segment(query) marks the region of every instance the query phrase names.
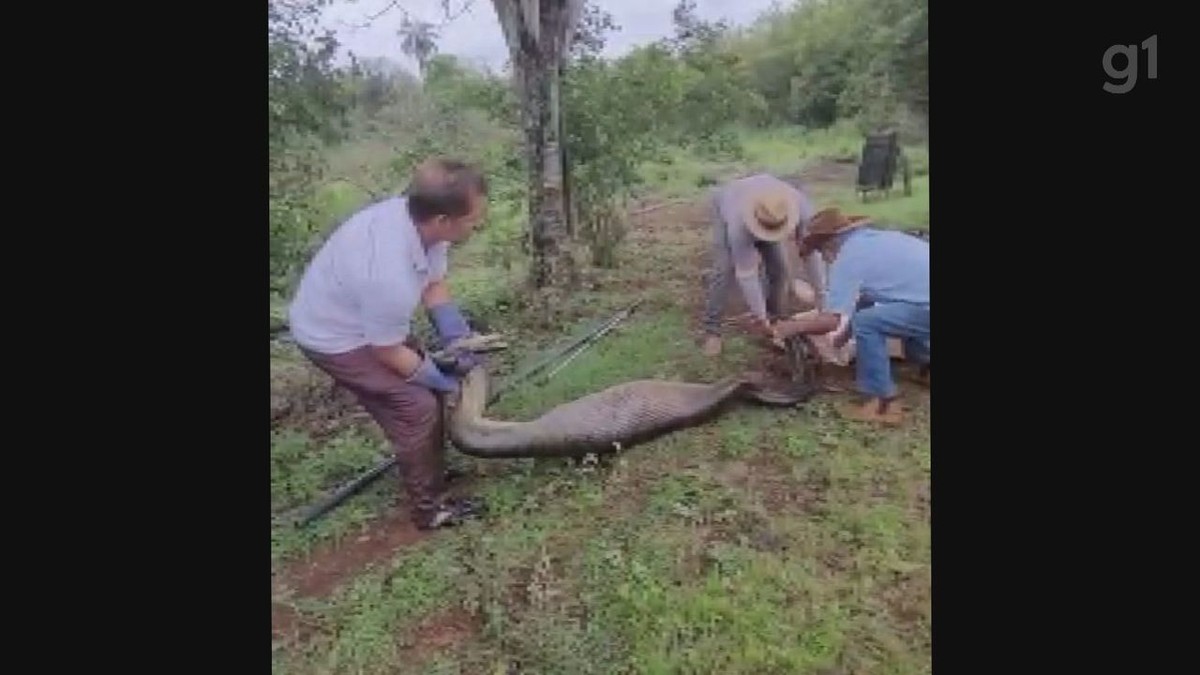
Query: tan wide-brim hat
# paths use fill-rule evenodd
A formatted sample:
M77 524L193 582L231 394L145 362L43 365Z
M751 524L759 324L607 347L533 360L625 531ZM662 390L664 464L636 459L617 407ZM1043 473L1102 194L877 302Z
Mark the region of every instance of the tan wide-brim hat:
M763 188L752 193L746 201L742 216L745 226L752 235L759 240L769 242L779 242L792 235L795 231L800 219L800 202L796 195L785 184L778 187Z
M860 215L846 216L836 207L830 207L816 212L808 223L802 240L807 241L818 237L822 238L832 236L867 225L871 222L869 217Z

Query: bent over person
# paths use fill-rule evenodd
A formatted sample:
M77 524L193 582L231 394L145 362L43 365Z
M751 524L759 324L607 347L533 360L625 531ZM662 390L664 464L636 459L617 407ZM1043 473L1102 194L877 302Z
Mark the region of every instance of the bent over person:
M824 311L777 324L777 333L782 337L797 334L820 335L833 333L835 343L852 334L855 339L857 388L865 399L861 404L842 409L843 416L857 420L894 424L901 421L902 413L891 371L888 338L901 340L906 358L927 370L930 358L930 320L929 245L927 241L901 232L873 228L868 218L843 216L837 208L824 209L813 217L807 234L800 244L802 254L819 249L830 263L827 306Z
M483 505L475 500L444 500L446 474L439 394L458 391L455 377L442 372L411 336L412 318L420 306L427 312L442 347L471 333L470 327L448 292L445 282L449 244L465 242L482 218L486 208L487 182L477 170L456 160L430 160L416 167L405 195L380 200L355 213L329 237L306 269L289 309L290 331L305 357L351 392L384 432L395 454L414 523L423 530L458 523L481 512Z
M731 181L714 192L712 204L713 219L712 268L707 289L707 300L703 322L705 355L714 356L721 351L721 320L731 279L735 279L749 309L759 328L769 331L771 323L781 318L790 284L784 242L794 233L801 233L813 210L805 194L783 180L768 174L758 174ZM823 307L824 267L816 251L804 258L818 307ZM764 276L768 290L764 298Z

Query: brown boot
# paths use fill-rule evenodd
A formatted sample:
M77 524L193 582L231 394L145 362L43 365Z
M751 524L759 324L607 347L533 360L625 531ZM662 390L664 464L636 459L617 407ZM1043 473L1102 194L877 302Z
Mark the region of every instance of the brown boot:
M888 400L876 398L870 398L862 403L845 405L839 408L839 412L844 419L856 421L882 424L892 426L900 424L903 419L903 411L897 399Z

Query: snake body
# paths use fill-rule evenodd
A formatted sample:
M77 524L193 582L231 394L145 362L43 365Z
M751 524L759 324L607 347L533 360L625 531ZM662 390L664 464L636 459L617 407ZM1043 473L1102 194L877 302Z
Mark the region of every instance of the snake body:
M456 447L465 454L484 458L579 457L589 454L606 454L642 443L683 428L701 424L719 415L733 402L752 402L774 406L792 406L807 400L812 392L805 386L792 391L768 389L748 377L731 377L709 384L654 380L640 380L619 384L560 405L529 421L502 421L484 417L490 379L484 368L475 368L462 379L458 402L447 411L448 435Z

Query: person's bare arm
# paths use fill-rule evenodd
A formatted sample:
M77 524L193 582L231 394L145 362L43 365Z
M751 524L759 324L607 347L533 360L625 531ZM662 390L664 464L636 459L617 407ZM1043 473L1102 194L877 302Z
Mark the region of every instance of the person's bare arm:
M733 226L725 225L729 228L728 237L730 249L730 257L736 281L741 291L748 308L758 322L765 325L768 320L764 295L759 273L760 257L751 237L740 225Z
M427 309L431 309L436 306L448 303L453 300L448 287L444 280L438 280L430 283L426 286L422 296L422 304Z
M824 311L826 298L825 277L826 268L823 257L819 251L813 251L803 259L809 282L814 292L814 303L817 311Z
M430 248L427 252L428 266L427 283L422 293L422 305L427 311L437 306L447 304L454 301L445 279L448 271L448 244L442 243Z
M377 358L405 379L411 378L422 364L423 358L402 343L388 346L373 346L372 348Z
M831 267L829 277L827 301L822 309L809 315L778 323L775 330L782 338L797 334L816 335L823 335L836 331L840 333L834 336L835 347L839 341L844 342L842 334L855 309L860 275L854 261L845 261L837 260Z
M813 249L801 255L809 283L815 293L814 304L819 313L825 311L827 272L825 261L819 250ZM797 190L799 194L799 206L800 226L797 231L797 237L802 238L805 229L811 221L816 209L808 197L802 190Z
M751 314L758 323L765 323L768 319L765 301L759 274L757 269L744 271L735 269L735 278L744 297Z
M778 322L775 326L776 333L782 339L796 334L815 335L821 335L829 333L838 328L842 318L837 313L819 312L808 316L804 316L794 319Z

